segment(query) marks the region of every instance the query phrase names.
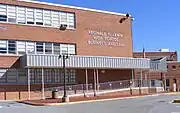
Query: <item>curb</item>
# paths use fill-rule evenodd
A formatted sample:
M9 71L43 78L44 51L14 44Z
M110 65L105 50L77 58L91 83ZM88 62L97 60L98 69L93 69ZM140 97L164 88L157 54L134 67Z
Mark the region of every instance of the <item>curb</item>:
M173 100L172 104L173 103L180 103L180 99L177 99Z
M36 106L54 106L65 105L74 104L87 103L98 102L109 101L118 100L129 99L140 98L152 96L158 96L161 94L152 94L150 95L145 95L139 96L125 97L116 98L102 99L93 100L81 101L72 102L62 103L37 103L33 102L21 101L17 101L17 102L31 105Z
M168 93L164 93L156 94L142 95L138 96L124 97L115 98L101 99L90 100L82 101L71 102L63 103L38 103L34 102L20 101L15 101L19 103L27 104L35 106L56 106L63 105L76 104L83 103L98 102L109 101L118 100L129 99L140 98L154 96L170 95L173 95L180 94L180 92L172 92Z
M162 93L159 95L175 95L180 94L180 92L171 92L167 93Z
M29 102L21 101L17 101L15 102L26 104L36 106L48 106L45 104L41 103Z
M180 92L172 92L168 93L165 94L169 95L173 95L180 94Z

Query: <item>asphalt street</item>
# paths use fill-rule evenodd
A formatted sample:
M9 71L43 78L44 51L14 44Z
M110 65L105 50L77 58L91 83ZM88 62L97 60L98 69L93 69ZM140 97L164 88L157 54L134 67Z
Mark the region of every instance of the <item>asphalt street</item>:
M164 96L158 96L146 97L131 99L117 100L98 102L86 103L74 104L55 106L46 106L36 107L19 103L14 102L10 101L6 102L0 102L0 113L180 113L180 104L173 104L168 102L170 102L174 99L180 98L180 95L168 95Z

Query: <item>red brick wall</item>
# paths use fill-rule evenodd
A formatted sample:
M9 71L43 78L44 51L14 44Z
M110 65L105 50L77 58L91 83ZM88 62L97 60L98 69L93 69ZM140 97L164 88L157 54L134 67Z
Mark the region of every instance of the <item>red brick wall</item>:
M103 82L115 81L124 80L129 80L131 77L131 70L124 70L110 69L112 70L108 69L104 70L105 71L103 74L103 70L99 69L101 70L98 70L99 76L99 81L100 83ZM85 83L85 70L77 70L77 74L76 79L77 83L80 84ZM89 83L93 83L94 81L94 71L92 70L88 70L88 81Z
M147 52L145 53L147 58L153 57L156 56L168 56L168 57L172 55L173 53L174 55L175 56L170 59L174 61L170 62L169 61L167 65L168 69L167 73L165 73L166 79L168 79L170 84L171 85L166 87L170 89L170 91L173 91L173 83L174 83L173 79L176 79L177 81L177 89L180 89L180 64L177 59L178 59L178 55L177 52ZM155 73L150 73L149 76L151 79L161 79L161 75L162 74L158 73L153 72ZM142 57L143 55L143 53L141 52L134 52L134 57L139 58L137 57ZM174 69L171 67L173 66L177 67Z
M16 67L16 68L20 67L19 57L17 56L0 56L0 68L5 68L3 67L8 68L6 67L11 68L9 67L13 68Z
M26 84L20 85L22 84L1 84L0 87L0 92L7 91L7 92L22 91L27 91L28 89L28 85ZM42 85L40 84L31 84L31 86L30 86L32 91L40 91L42 87ZM45 88L53 87L62 86L62 84L45 84Z
M20 5L31 7L44 8L48 9L64 11L75 12L76 16L76 28L75 30L71 30L61 31L59 29L40 27L18 25L0 24L0 26L5 26L7 27L6 31L1 32L0 36L2 40L3 39L27 40L40 41L56 42L71 43L76 43L77 45L77 54L84 55L93 55L112 56L127 57L131 57L133 56L132 49L131 26L131 19L129 19L122 24L119 23L119 20L123 17L116 15L108 14L82 10L67 8L52 6L37 4L13 1L11 0L1 0L0 3L4 3ZM88 30L103 31L115 33L122 33L124 37L125 38L119 38L120 42L126 46L123 47L105 47L93 45L90 45L86 42L94 37L88 34Z
M166 75L166 78L169 79L170 83L170 86L167 88L170 88L171 91L173 91L173 87L174 79L176 79L177 88L179 91L180 87L180 63L178 62L170 62L172 63L168 63L168 71ZM175 68L171 68L174 66L175 66Z

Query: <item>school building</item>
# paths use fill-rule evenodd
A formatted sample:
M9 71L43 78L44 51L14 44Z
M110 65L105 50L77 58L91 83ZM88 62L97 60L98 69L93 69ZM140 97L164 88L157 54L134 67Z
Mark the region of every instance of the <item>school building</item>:
M62 85L64 80L62 58L60 55L66 55L65 63L66 67L66 80L67 84L76 84L87 83L85 84L96 82L98 83L110 81L129 80L133 78L134 71L139 72L155 71L162 72L166 71L166 62L162 59L164 58L154 61L148 58L133 58L132 33L132 24L133 18L131 15L85 8L49 3L25 0L0 0L0 91L2 92L27 91L29 87L32 90L41 89L42 79L46 87L52 87Z
M169 91L180 91L180 64L178 60L178 55L177 51L172 52L171 50L171 53L168 49L168 51L160 51L164 49L162 49L159 51L155 51L151 52L147 51L145 53L146 58L155 59L166 57L167 65L167 72L163 73L165 74L166 84L166 90ZM161 80L163 77L161 72L153 72L151 73L150 74L150 79L156 79ZM134 52L134 58L142 58L143 56L143 52ZM136 76L137 78L139 77L137 76ZM167 50L166 48L165 50Z

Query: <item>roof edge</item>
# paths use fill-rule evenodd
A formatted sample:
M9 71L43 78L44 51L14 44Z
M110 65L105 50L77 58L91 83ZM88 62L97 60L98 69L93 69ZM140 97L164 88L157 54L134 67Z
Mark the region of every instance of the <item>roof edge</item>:
M180 63L179 61L167 61L167 63Z
M95 9L87 8L75 6L65 5L52 3L46 2L35 1L27 0L16 0L19 1L31 3L41 4L46 5L57 6L67 8L76 9L88 11L96 12L109 14L122 16L126 16L126 14L114 12L108 11L99 10ZM130 17L132 17L131 14Z

